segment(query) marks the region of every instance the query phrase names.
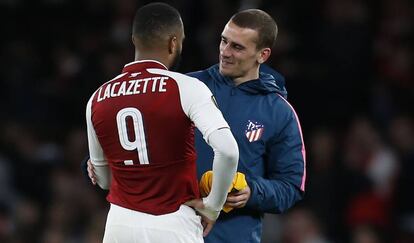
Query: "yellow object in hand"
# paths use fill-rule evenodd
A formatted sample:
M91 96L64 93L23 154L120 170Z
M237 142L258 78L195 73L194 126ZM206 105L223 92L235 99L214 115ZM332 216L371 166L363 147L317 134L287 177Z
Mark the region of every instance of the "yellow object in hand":
M211 190L213 177L213 173L210 169L210 171L206 171L202 176L200 180L199 186L200 192L202 197L205 197L209 194ZM228 192L237 191L241 190L247 187L247 182L244 174L240 172L237 172L229 189ZM223 206L223 211L227 213L233 209L233 207Z

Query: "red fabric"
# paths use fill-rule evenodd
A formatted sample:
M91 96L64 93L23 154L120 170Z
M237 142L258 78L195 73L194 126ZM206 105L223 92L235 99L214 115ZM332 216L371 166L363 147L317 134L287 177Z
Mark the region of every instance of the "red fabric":
M379 226L386 227L389 223L389 210L390 206L388 200L379 196L372 192L364 193L357 196L351 201L347 213L347 218L348 224L352 227L364 224L371 224Z
M160 92L160 81L149 80L146 84L142 82L131 90L139 91L139 94L127 95L121 95L114 97L104 97L106 86L111 85L114 94L118 94L122 82L127 82L126 87L135 80L162 76L149 73L146 68L166 68L158 63L149 61L130 64L124 68L123 73L128 73L105 84L97 91L92 102L92 122L99 140L112 171L112 180L110 190L106 200L110 202L126 208L157 215L176 211L182 203L188 200L199 197L195 163L196 157L194 146L194 126L182 109L177 83L170 77L165 81L164 92ZM137 108L142 116L147 152L149 163L144 165L139 159L137 150L126 150L121 145L118 128L117 117L119 111L128 107ZM129 141L136 141L133 119L129 116L125 119ZM134 165L125 165L124 160L132 160ZM114 86L115 83L121 83Z

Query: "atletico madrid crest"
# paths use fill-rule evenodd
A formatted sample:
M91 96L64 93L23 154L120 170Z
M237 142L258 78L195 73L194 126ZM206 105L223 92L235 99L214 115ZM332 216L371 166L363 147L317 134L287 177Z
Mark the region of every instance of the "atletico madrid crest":
M248 120L248 123L246 127L245 134L249 142L254 142L260 139L264 131L264 125L254 121Z

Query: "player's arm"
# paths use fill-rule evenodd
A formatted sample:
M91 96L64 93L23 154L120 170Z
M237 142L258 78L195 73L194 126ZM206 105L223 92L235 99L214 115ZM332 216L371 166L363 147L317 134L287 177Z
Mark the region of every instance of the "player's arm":
M237 165L239 156L237 144L229 128L224 128L213 131L208 137L207 143L213 148L214 156L212 168L214 177L212 183L212 188L210 194L206 197L202 199L207 208L212 209L207 211L199 210L212 219L216 219L218 216L227 198L228 188L229 188L237 169Z
M238 157L239 157L237 144L233 136L228 128L221 128L213 131L208 137L208 144L213 148L214 154L213 167L214 179L212 183L212 189L209 195L201 200L197 199L187 202L186 205L193 207L202 215L202 223L204 227L203 236L206 236L212 228L215 220L217 219L226 199L229 186L232 180L233 176L229 176L235 174L237 167Z
M288 105L281 110L277 124L283 128L280 133L273 137L267 146L267 151L266 178L255 176L247 177L247 181L251 189L251 196L246 206L253 209L268 213L280 213L285 211L291 207L302 198L304 191L304 187L306 171L305 160L305 150L300 125L297 117L292 107Z
M92 123L91 114L91 107L93 95L87 104L86 113L87 132L88 140L89 152L91 163L93 167L93 171L96 179L96 183L103 189L108 189L110 185L110 177L111 179L110 169L108 163L104 154L101 146L96 135L96 133Z
M207 143L211 146L214 152L213 169L214 178L212 184L212 189L209 195L203 199L205 208L197 210L209 218L214 220L218 217L227 197L227 193L237 169L239 155L237 143L231 132L229 127L222 114L216 105L213 97L210 91L205 84L197 80L191 79L191 85L181 85L180 90L180 95L182 99L183 110L192 121L202 134Z

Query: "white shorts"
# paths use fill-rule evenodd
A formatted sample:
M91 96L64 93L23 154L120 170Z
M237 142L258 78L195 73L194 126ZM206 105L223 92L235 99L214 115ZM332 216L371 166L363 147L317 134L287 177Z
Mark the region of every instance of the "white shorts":
M128 209L112 204L111 205L107 219L103 241L105 243L171 243L198 243L204 242L202 234L203 230L200 216L196 215L195 211L190 207L183 205L175 212L157 216Z

